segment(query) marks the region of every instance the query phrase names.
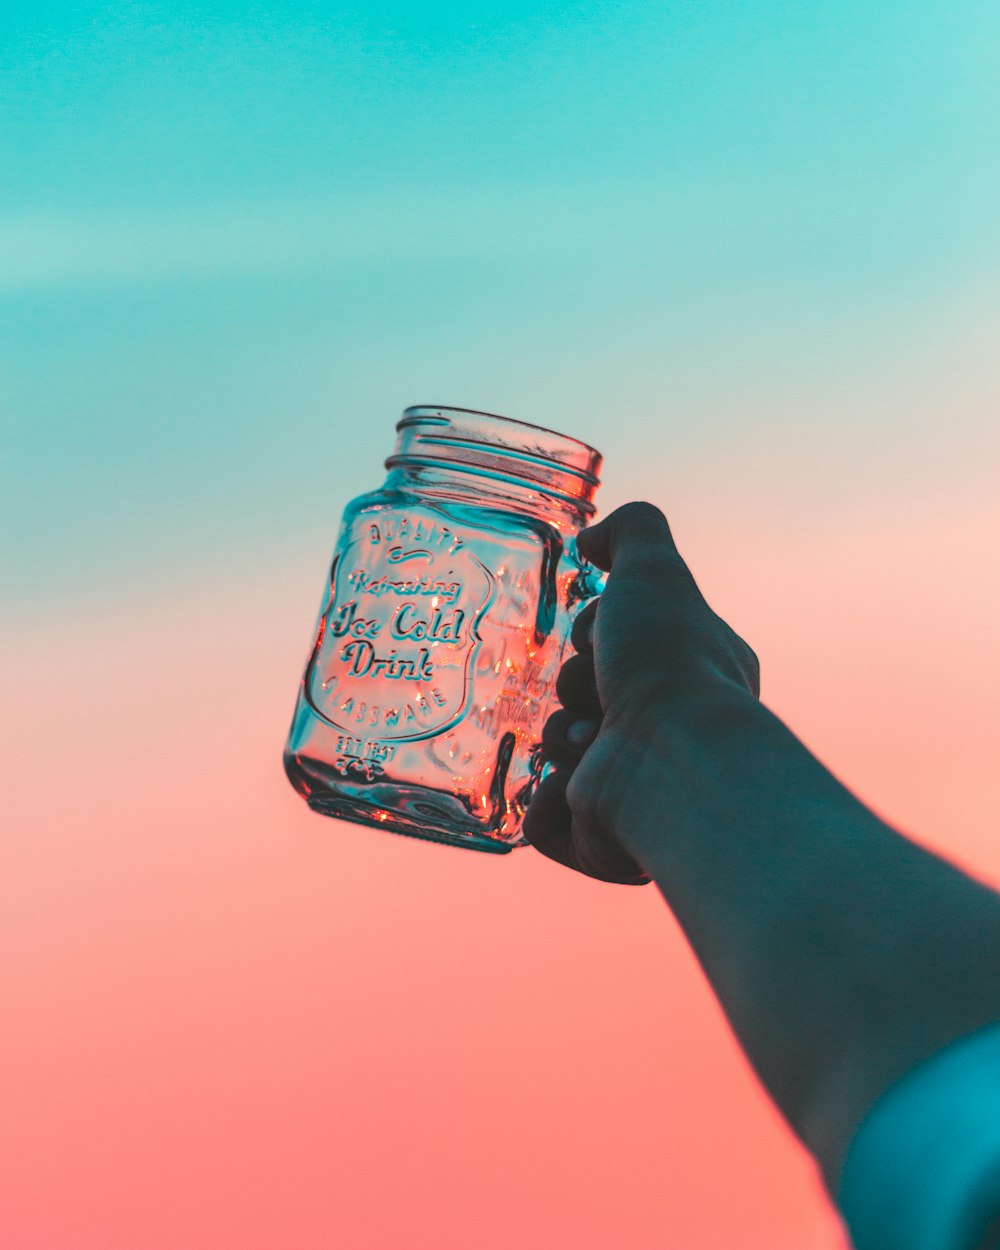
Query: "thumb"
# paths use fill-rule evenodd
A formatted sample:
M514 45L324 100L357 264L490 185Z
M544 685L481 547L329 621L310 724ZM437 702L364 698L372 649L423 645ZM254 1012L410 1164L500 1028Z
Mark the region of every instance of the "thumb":
M640 575L650 572L650 566L682 563L666 519L658 508L647 502L632 502L618 508L597 524L583 530L578 537L578 550L584 558L605 571L615 568L621 576Z

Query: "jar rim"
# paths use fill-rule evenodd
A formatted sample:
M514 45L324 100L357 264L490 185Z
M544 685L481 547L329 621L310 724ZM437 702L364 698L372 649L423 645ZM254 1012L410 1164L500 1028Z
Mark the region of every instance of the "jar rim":
M476 417L483 417L546 434L577 446L602 458L602 454L596 447L582 440L544 426L484 410L469 409L451 405L420 404L406 407L401 418L396 427L397 431L411 424L426 420L436 414L455 413Z
M600 484L599 471L603 460L599 451L584 442L540 426L491 413L448 406L417 405L406 409L397 425L397 447L384 464L390 472L417 469L463 475L483 482L488 479L516 488L524 488L546 498L568 504L587 515L594 514L593 496Z

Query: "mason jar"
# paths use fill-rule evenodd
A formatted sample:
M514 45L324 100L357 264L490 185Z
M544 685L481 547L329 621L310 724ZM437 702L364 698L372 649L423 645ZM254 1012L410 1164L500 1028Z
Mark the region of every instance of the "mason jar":
M509 418L457 408L422 406L405 410L384 486L352 501L345 511L285 751L285 768L294 787L318 813L425 839L501 853L524 844L521 828L526 807L544 772L540 733L555 704L555 684L578 605L601 590L600 573L577 557L576 534L593 514L601 454L580 441Z

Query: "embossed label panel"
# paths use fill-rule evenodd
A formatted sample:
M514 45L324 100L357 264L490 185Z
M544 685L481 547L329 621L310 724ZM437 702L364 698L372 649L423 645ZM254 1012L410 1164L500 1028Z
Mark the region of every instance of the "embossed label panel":
M456 532L433 514L415 508L404 513L386 511L359 517L335 564L330 605L321 622L305 681L306 695L315 711L333 727L367 740L394 741L417 740L443 733L461 721L471 703L473 663L481 642L477 628L496 594L493 574Z

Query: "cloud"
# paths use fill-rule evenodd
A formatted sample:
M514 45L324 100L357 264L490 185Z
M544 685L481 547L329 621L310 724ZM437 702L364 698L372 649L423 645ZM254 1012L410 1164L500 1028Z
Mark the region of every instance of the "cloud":
M586 184L506 185L467 187L399 183L380 193L351 194L259 204L212 204L187 208L101 212L25 212L0 218L0 295L74 287L104 287L226 277L325 271L353 265L444 263L456 260L513 261L654 262L665 275L723 273L731 280L750 273L771 281L777 275L826 287L852 278L865 285L881 280L896 288L902 272L952 271L965 255L981 269L985 253L996 259L992 219L978 200L958 204L915 198L874 202L864 186L843 185L836 191L803 183L756 185L721 179L669 184L664 180L626 181L610 178Z
M279 273L356 264L561 253L587 247L604 214L597 199L569 188L510 194L510 190L411 189L404 186L382 194L256 205L218 205L185 210L94 213L38 212L0 218L0 292L11 293L60 287L148 283L208 277Z

